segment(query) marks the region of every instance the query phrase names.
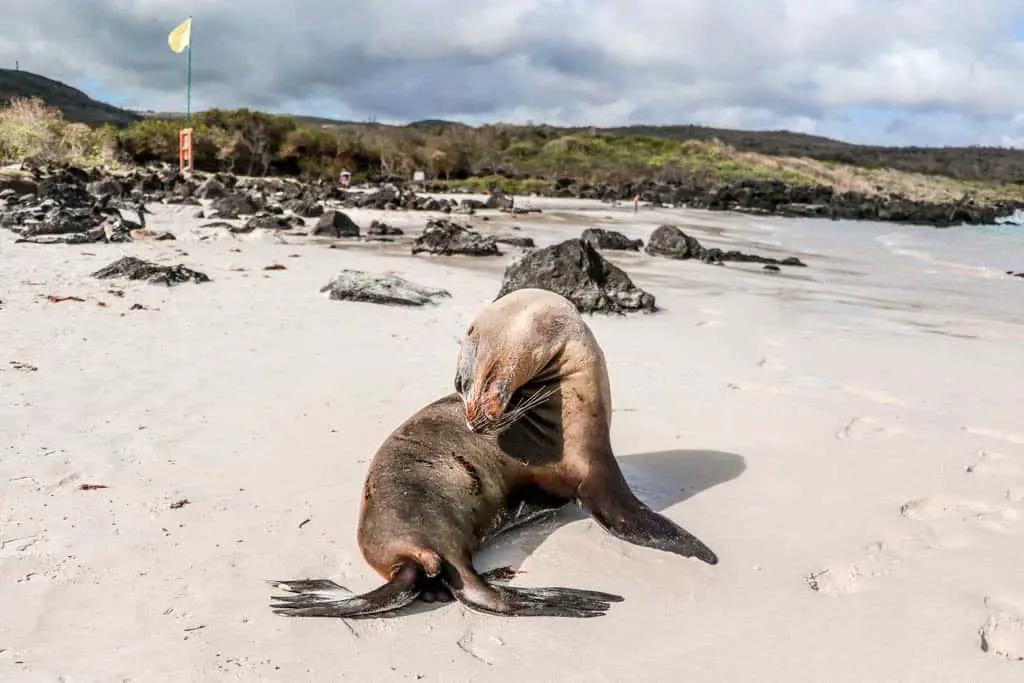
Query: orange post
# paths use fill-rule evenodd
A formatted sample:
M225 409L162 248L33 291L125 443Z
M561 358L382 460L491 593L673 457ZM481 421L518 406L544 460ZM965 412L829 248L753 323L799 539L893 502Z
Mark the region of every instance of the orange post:
M187 166L190 171L194 169L193 163L192 128L185 128L179 131L179 170L183 172Z

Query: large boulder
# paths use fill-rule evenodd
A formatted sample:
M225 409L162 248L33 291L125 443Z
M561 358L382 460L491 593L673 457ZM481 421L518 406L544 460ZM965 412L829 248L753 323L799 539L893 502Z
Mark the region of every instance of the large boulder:
M514 207L514 199L499 190L491 193L484 203L484 207L489 209L510 210Z
M309 199L290 199L284 203L283 208L290 210L296 215L305 218L314 218L322 216L325 212L324 206L315 200Z
M370 225L367 231L367 235L378 236L396 236L403 235L404 231L397 227L391 226L378 220L373 220Z
M327 293L329 299L337 300L366 302L389 305L419 306L437 303L436 299L451 296L449 292L443 289L422 286L391 274L375 274L353 269L345 269L340 271L325 285L320 289L320 293Z
M582 240L589 243L597 249L638 251L643 245L643 240L639 239L630 239L620 232L598 228L586 228L581 235Z
M228 191L224 183L214 177L210 177L197 187L194 192L195 197L201 199L218 199L224 197Z
M237 218L241 215L251 215L255 214L262 208L251 196L239 193L225 195L213 201L209 217L213 217L225 219L233 219Z
M63 207L68 208L91 208L95 202L95 197L89 193L86 187L86 181L78 174L66 170L51 176L47 176L38 182L36 190L36 195L40 200L53 199Z
M26 195L34 195L37 190L37 183L31 176L20 174L0 174L0 194L9 189L11 196L19 197Z
M360 228L349 216L342 212L334 210L325 211L318 219L317 222L310 231L310 236L325 235L331 237L360 237Z
M142 280L154 284L163 284L170 286L190 281L198 284L211 281L209 277L204 273L190 269L180 264L167 266L145 261L136 257L126 256L92 273L92 277L101 279L122 278L133 280Z
M674 225L661 225L652 233L646 248L647 254L681 260L694 259L713 264L721 264L725 262L747 262L781 266L791 266L804 267L807 265L794 256L778 259L732 250L727 251L717 248L706 248L695 238L684 233Z
M639 311L652 312L656 310L654 296L635 285L627 274L602 256L591 244L580 239L570 239L552 246L532 251L507 266L497 298L519 289L538 288L556 292L569 300L583 313L597 312L620 313Z
M647 254L675 259L699 259L703 257L705 250L696 238L687 235L674 225L661 225L652 232L645 250Z
M449 255L457 254L475 256L495 256L501 254L493 237L483 235L446 219L436 219L428 221L423 233L415 239L412 248L413 255L423 252L434 254Z
M248 218L240 229L233 231L247 233L258 229L265 230L290 230L296 225L301 225L302 219L294 216L282 216L269 213L258 213Z

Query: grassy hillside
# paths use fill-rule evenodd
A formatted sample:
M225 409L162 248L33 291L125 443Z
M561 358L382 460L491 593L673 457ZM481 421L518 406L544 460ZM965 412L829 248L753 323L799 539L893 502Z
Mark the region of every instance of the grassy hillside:
M721 129L695 125L604 127L557 127L540 125L531 127L552 136L589 135L685 141L721 142L739 152L773 156L801 158L878 170L889 169L917 174L938 175L958 180L1024 184L1024 149L972 146L966 147L912 147L859 145L819 136L787 131L749 131ZM335 120L327 118L288 114L300 123L352 132L361 129L408 129L440 131L446 129L474 130L471 126L453 121L435 120L416 121L403 126L389 126L385 124ZM162 112L149 117L167 120L182 120L185 114L176 112ZM528 128L519 126L504 126L511 128Z
M886 168L916 173L935 174L965 180L979 180L1017 182L1024 183L1024 149L973 146L965 147L896 147L857 145L823 137L785 131L738 131L690 125L673 126L636 126L606 129L609 133L681 140L706 140L717 139L741 151L780 156L801 157L877 169Z
M139 115L93 99L81 91L60 82L28 72L0 68L0 105L4 105L16 98L24 98L37 97L47 104L60 110L67 121L84 123L93 126L108 124L123 126L142 119Z

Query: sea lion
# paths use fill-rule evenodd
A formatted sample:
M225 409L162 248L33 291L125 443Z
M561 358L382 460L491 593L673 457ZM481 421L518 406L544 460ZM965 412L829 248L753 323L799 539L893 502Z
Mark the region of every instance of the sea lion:
M473 611L510 616L592 617L601 615L622 596L580 589L511 587L499 584L516 573L504 568L480 575L472 565L472 553L496 535L554 512L574 500L606 530L625 541L717 564L717 557L701 541L637 499L620 471L608 438L612 414L610 384L603 352L572 302L548 290L522 288L497 299L475 316L462 340L454 381L456 391L427 405L395 429L377 449L364 483L356 541L365 559L388 582L360 596L328 580L271 581L291 594L275 596L274 612L289 616L363 617L403 607L424 593L448 593Z

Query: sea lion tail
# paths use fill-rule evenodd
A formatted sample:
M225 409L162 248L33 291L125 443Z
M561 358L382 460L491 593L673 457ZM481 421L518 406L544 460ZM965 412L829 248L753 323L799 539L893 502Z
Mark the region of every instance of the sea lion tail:
M268 581L274 586L285 590L289 594L272 596L271 608L276 614L295 617L320 617L353 618L368 616L401 608L413 602L422 592L422 569L415 563L409 562L400 566L388 582L369 592L356 596L346 588L326 579L282 581Z

